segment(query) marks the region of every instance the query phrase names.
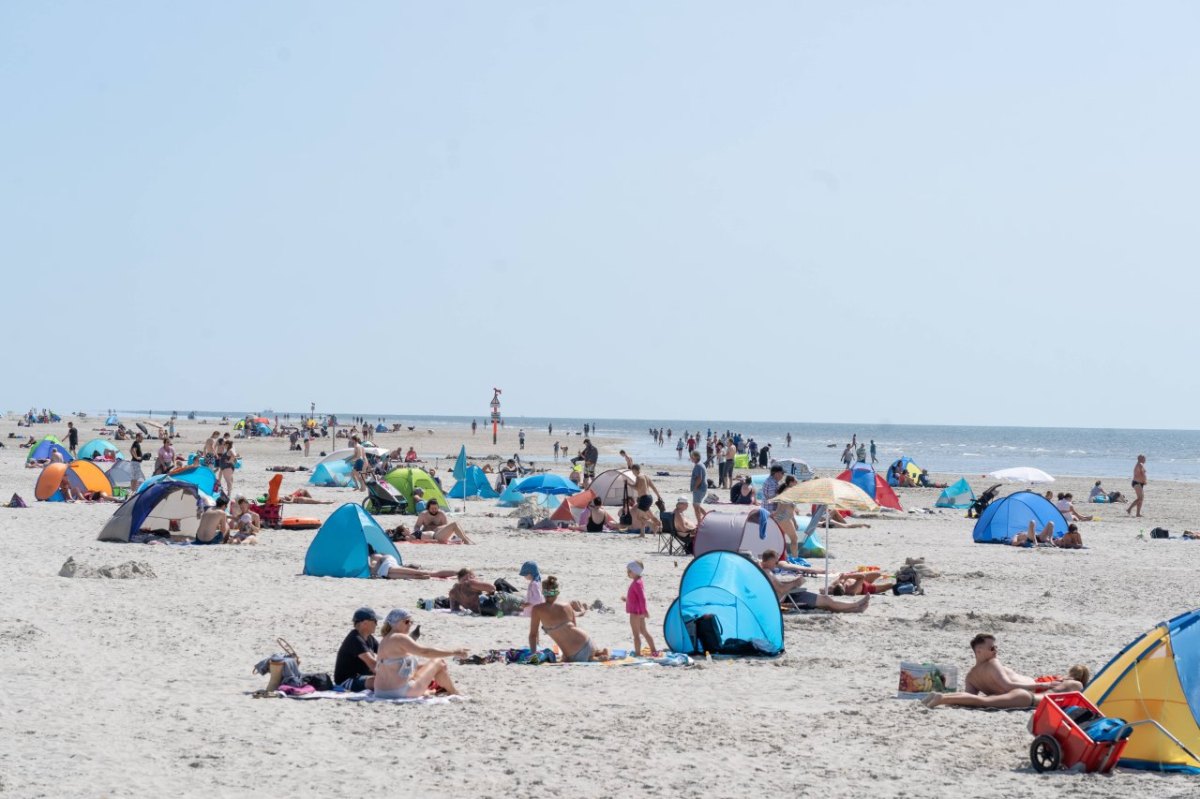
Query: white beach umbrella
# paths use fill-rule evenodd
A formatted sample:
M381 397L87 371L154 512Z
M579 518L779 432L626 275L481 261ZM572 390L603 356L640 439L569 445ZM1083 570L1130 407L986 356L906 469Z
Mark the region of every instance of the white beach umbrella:
M1015 467L991 472L987 477L1004 482L1013 483L1019 483L1038 484L1055 482L1055 478L1042 470L1032 467Z

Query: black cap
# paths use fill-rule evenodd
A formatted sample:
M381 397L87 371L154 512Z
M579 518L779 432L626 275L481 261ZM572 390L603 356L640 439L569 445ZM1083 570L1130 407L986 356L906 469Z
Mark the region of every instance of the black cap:
M377 615L373 609L367 607L363 607L355 610L353 617L353 624L356 625L365 621L378 621Z

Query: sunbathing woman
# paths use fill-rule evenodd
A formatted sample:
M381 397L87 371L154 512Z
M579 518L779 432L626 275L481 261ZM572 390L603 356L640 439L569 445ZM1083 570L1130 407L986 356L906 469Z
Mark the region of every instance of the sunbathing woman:
M381 636L376 665L373 696L378 699L418 698L427 694L432 682L437 681L438 692L453 695L459 693L451 679L444 657L465 657L470 653L468 649L441 650L420 646L411 636L413 621L411 614L404 609L395 609L388 614L381 628ZM416 656L431 658L423 663Z
M829 593L834 596L854 596L872 594L877 594L889 591L895 586L895 580L883 579L881 571L863 571L842 574L837 580L830 585Z
M369 560L371 576L384 579L427 580L433 578L448 578L456 575L457 570L426 571L415 565L401 566L395 557L389 554L383 554L376 552L373 548L369 548Z
M440 508L437 499L430 499L427 504L426 510L418 516L413 529L414 534L424 533L422 537L427 538L431 537L439 543L452 543L456 538L464 544L473 544L456 522L451 522L446 514Z
M533 607L530 616L529 649L537 652L540 628L561 648L563 662L588 662L594 660L604 660L608 658L608 649L596 650L588 634L576 626L576 613L572 606L556 604L561 589L555 576L546 576L541 584L545 599L544 603Z
M1028 526L1027 532L1015 535L1011 542L1012 546L1034 546L1037 544L1046 544L1053 543L1053 532L1054 528L1053 521L1048 521L1040 533L1036 532L1036 528L1035 521L1031 519Z
M849 522L845 520L849 517L842 512L836 509L830 509L826 511L828 515L828 526L832 527L849 529L860 528L870 528L870 525L862 522ZM825 524L823 519L821 525Z
M324 501L313 498L309 491L305 489L299 489L280 498L280 503L303 504L333 504L332 501Z

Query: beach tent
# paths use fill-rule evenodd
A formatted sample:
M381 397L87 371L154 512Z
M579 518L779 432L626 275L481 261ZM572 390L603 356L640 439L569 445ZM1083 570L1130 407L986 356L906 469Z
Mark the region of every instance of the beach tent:
M330 487L347 487L352 485L350 464L343 461L317 463L307 483L315 486Z
M387 428L384 424L380 423L376 425L375 430L376 433L383 433L387 432Z
M354 453L354 448L344 448L335 451L321 459L318 463L323 464L341 461L349 463ZM364 452L369 456L379 457L387 454L388 450L363 444Z
M518 481L512 481L499 496L498 501L498 505L505 507L517 507L525 501L526 495L517 490L516 486Z
M44 467L36 480L34 493L35 499L41 501L65 501L60 486L65 477L74 488L81 492L97 492L111 496L113 492L113 486L109 479L99 467L89 461L77 460L70 463L51 463Z
M563 521L573 524L577 522L580 512L590 505L595 496L591 490L587 489L578 494L566 497L549 518L554 521Z
M487 475L479 466L469 465L465 467L464 476L460 478L446 495L450 498L462 499L473 497L492 499L500 496L491 485Z
M1130 723L1152 720L1158 724L1142 724L1135 727L1119 763L1122 767L1160 771L1200 774L1200 762L1195 755L1200 752L1200 611L1193 610L1161 623L1129 644L1098 673L1085 689L1084 695L1108 717L1118 718ZM1171 735L1186 747L1190 753L1171 740Z
M105 425L119 425L119 418L115 415L109 415L105 421Z
M375 519L359 505L347 503L338 508L321 526L311 543L305 557L304 574L310 576L348 578L367 578L371 577L368 547L373 548L377 553L394 557L398 563L403 563L399 552Z
M513 488L523 494L536 493L563 495L571 495L580 493L580 487L564 477L554 474L544 473L529 476L513 482Z
M54 451L58 451L62 457L64 462L69 462L75 459L54 435L47 435L40 440L37 444L30 448L26 460L26 464L32 461L45 460L49 460Z
M785 459L773 459L770 466L782 466L786 475L792 475L802 482L814 478L815 474L811 469L808 463L800 459L790 458Z
M941 508L948 508L965 509L971 507L975 500L975 495L969 484L965 478L961 478L942 491L934 506Z
M785 538L779 526L765 509L756 507L749 511L727 512L723 510L706 513L695 532L693 554L698 557L712 551L748 552L759 558L764 550L771 550L782 555L785 553Z
M448 508L448 503L444 494L429 474L420 468L410 467L402 467L393 470L386 475L385 479L408 500L410 508L415 508L415 501L412 489L422 488L425 502L436 499L440 507L444 510Z
M722 509L705 514L696 531L693 555L699 556L711 551L748 552L758 558L767 549L783 554L785 550L785 537L778 525L769 513L758 507L746 509L739 508L729 511Z
M867 464L858 462L849 470L844 471L838 475L837 479L852 483L858 487L879 505L883 507L895 510L903 510L898 497L886 480Z
M135 479L140 484L146 479L140 462L125 460L118 460L107 470L106 474L113 486L132 486Z
M687 624L704 615L713 614L719 622L723 641L734 638L758 643L764 654L777 654L784 649L783 623L780 605L770 582L756 564L738 554L724 551L712 551L691 561L682 575L679 593L667 612L664 624L664 636L668 647L672 652L691 653L697 649Z
M921 474L921 469L911 459L906 456L894 461L887 471L887 481L890 486L899 486L899 475L906 472L915 484Z
M91 460L96 457L99 456L106 460L111 459L123 459L124 455L115 444L107 440L100 438L96 438L83 445L78 451L77 458L84 460Z
M131 535L144 529L169 531L174 536L193 536L198 528L199 514L205 509L212 506L212 500L193 483L164 480L155 484L148 490L135 495L120 505L101 531L97 540L104 541L129 542ZM177 526L172 529L173 521Z
M601 498L603 505L621 507L626 497L633 497L634 479L632 471L625 469L615 469L602 472L592 481L589 487L593 494Z
M976 543L996 543L1009 544L1016 534L1027 532L1029 521L1034 520L1036 532L1040 533L1048 522L1054 522L1054 538L1064 536L1068 524L1056 506L1041 495L1028 491L1021 491L994 501L981 514L974 527L973 538Z
M268 436L272 434L272 429L269 424L261 422L256 422L252 430L260 436Z
M138 492L142 492L154 485L167 480L189 483L195 485L206 495L213 495L216 488L217 478L214 472L206 466L197 464L180 468L166 474L155 475L145 480L139 487Z

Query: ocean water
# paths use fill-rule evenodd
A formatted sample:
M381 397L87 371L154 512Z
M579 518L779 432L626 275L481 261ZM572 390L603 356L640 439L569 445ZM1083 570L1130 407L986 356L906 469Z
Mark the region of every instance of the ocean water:
M1130 477L1137 454L1146 454L1149 479L1200 481L1200 430L1159 430L844 424L818 424L765 422L556 418L505 416L507 429L545 430L550 423L566 445L576 446L584 423L598 425L600 435L627 439L626 448L635 459L661 462L675 460L674 440L661 448L653 443L647 431L652 427L670 428L676 438L685 430L740 432L762 444L771 443L776 457L799 457L815 468L838 468L842 449L854 433L862 441L876 440L879 462L886 464L905 454L932 472L979 476L998 469L1016 466L1034 466L1054 475L1103 478ZM365 415L368 421L403 422L428 426L469 426L473 417L443 416ZM203 416L239 416L245 413L197 412ZM602 453L603 462L618 462L617 453ZM364 414L337 413L341 421ZM783 440L789 431L794 438L790 450ZM483 427L487 416L474 417Z

